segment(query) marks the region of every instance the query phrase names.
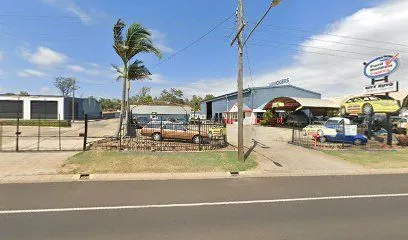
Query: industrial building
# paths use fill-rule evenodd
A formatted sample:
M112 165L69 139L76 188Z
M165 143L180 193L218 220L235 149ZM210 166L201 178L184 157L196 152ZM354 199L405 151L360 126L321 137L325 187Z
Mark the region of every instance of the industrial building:
M187 106L165 105L131 105L131 110L132 116L136 119L140 121L146 122L158 120L170 120L182 122L188 122L191 114L191 107Z
M321 99L321 94L316 92L291 85L280 85L272 84L269 86L248 88L243 90L244 112L245 117L244 124L254 124L265 111L264 106L274 99L281 97L291 97L304 98ZM237 92L225 94L214 98L206 100L201 103L201 115L205 115L208 120L233 119L231 120L237 119L237 108L236 104L237 98Z
M53 119L68 120L72 119L72 98L68 97L48 95L32 95L28 96L12 95L8 95L0 94L0 119L15 119L18 117L23 120L38 119ZM101 118L101 107L99 102L93 98L75 98L74 103L75 101L75 119L84 119L86 113L89 119L96 119Z

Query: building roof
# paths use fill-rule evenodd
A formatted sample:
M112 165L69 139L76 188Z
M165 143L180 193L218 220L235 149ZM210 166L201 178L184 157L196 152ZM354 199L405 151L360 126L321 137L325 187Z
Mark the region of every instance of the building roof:
M0 94L0 96L11 97L36 97L34 98L43 97L62 97L64 96L58 95L22 95L14 94L16 95L4 94Z
M243 93L251 92L253 90L268 89L272 89L279 88L277 89L287 88L291 88L299 90L304 91L315 94L320 95L320 93L319 93L309 90L292 85L282 85L278 86L267 86L257 87L247 88L243 90ZM233 96L237 95L237 91L233 92L221 95L210 99L204 100L201 102L206 102L213 101L219 99L221 99L229 96Z
M278 103L282 103L282 105L280 105L276 108L281 108L294 110L298 110L306 108L326 108L339 109L340 105L326 99L305 98L291 97L279 97L274 99L260 107L261 107L265 110L272 108L273 104Z
M191 113L191 108L187 106L176 106L166 105L168 106L160 105L131 105L131 110L132 114L149 114L156 113L160 115L161 114L168 114L181 115L186 114L190 115Z
M230 109L228 112L229 113L233 113L238 112L238 110L237 103L235 103ZM244 102L243 104L243 112L252 112L252 109L248 107Z

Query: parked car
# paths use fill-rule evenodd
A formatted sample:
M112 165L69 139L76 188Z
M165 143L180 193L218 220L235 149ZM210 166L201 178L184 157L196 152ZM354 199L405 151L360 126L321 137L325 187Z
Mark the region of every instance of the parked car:
M404 117L402 118L396 119L396 121L393 121L393 126L395 130L396 133L401 134L407 134L408 126L408 118Z
M332 136L330 135L318 136L318 141L322 143L329 142L348 143L356 145L366 145L368 141L366 136L361 134L354 135L352 136L348 136L341 132L338 132L336 135Z
M350 114L357 115L372 115L375 113L394 113L400 110L400 102L388 96L361 96L357 97L351 98L344 103L341 107L340 112L342 116Z
M222 137L226 135L226 128L224 127L218 126L214 126L210 128L208 132L208 136L210 139L218 137Z
M201 143L206 139L208 139L208 133L200 133L196 130L187 129L186 127L181 124L174 123L169 121L164 121L162 122L158 121L154 121L149 123L141 129L141 135L146 136L150 136L155 141L159 141L163 139L169 139L190 140L196 144Z
M287 121L287 124L292 125L290 126L294 125L298 127L304 127L308 125L309 123L309 119L305 113L301 111L298 111L288 116L286 123Z
M350 124L350 120L346 118L336 117L332 117L334 118L329 118L325 123L324 125L310 125L306 126L303 130L303 135L305 136L314 134L318 134L320 136L328 135L333 136L337 135L337 131L342 131L343 129L343 124Z

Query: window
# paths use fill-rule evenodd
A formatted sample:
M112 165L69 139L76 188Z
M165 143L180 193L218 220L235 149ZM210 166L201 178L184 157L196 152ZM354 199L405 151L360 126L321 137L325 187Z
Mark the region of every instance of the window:
M164 126L163 124L163 129L168 130L174 130L174 125L172 124L165 124Z
M175 130L182 131L186 131L186 128L181 125L175 125L174 128Z

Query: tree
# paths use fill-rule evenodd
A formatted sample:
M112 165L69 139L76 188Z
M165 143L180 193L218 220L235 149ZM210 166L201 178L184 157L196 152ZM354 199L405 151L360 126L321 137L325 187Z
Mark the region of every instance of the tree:
M150 96L151 88L149 87L142 87L138 92L134 98L135 99L134 104L148 104L153 102L153 99L151 95Z
M196 112L200 111L200 107L201 101L202 101L204 100L200 97L195 95L193 95L189 103L190 103L189 105L192 109L195 113Z
M183 95L184 95L182 90L174 88L172 88L169 90L165 89L162 91L160 96L158 100L164 102L166 102L176 104L184 104Z
M18 95L23 96L29 96L30 94L26 91L20 91Z
M204 98L204 100L207 100L215 98L215 96L211 94L207 94Z
M101 105L102 110L105 111L112 111L119 110L120 108L120 100L118 99L110 99L100 98L99 101Z
M123 124L123 118L125 115L125 122L128 123L129 121L130 104L129 100L130 86L130 80L138 80L143 79L151 75L145 66L143 66L141 61L136 60L131 64L132 60L137 54L144 53L152 53L161 58L161 53L152 43L151 33L144 27L137 23L130 25L126 32L126 36L123 32L126 26L125 22L119 19L113 27L113 40L114 38L113 48L122 61L123 67L121 68L114 66L117 72L121 75L122 85L121 114L117 132L116 133L117 137L118 137ZM127 129L125 129L125 135L127 135Z
M76 84L76 79L71 77L57 77L55 80L54 86L58 88L63 96L66 97L72 92L75 90L78 90L79 88Z

